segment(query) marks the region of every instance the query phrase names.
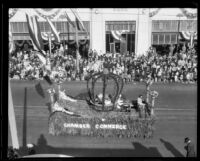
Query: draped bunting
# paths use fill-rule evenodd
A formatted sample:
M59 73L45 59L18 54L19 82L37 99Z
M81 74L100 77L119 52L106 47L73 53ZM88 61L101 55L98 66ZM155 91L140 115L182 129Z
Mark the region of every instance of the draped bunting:
M41 32L42 38L42 39L47 41L48 39L48 33L44 32ZM55 41L53 40L55 40L53 33L51 33L51 40Z
M20 41L15 41L15 44L20 47L22 47L24 45L25 41L26 40L22 40L20 44Z
M180 9L184 15L188 18L193 19L197 17L197 13L193 13L189 12L185 9L183 8Z
M197 41L197 32L196 32L182 31L181 33L183 37L187 40L190 40L190 37L193 36L195 41L196 39Z
M37 14L45 19L47 18L52 19L56 16L58 15L58 13L62 10L60 9L34 9Z
M159 8L154 11L149 13L149 17L152 17L156 15L160 10L160 8Z
M9 9L9 19L13 17L16 13L18 10L18 8L13 8L15 9Z
M118 40L122 41L123 39L123 37L121 35L126 32L128 32L128 30L112 30L111 33L113 37L117 40Z
M185 39L190 41L189 45L192 47L194 46L194 40L197 40L197 32L192 32L182 31L181 33L182 35Z

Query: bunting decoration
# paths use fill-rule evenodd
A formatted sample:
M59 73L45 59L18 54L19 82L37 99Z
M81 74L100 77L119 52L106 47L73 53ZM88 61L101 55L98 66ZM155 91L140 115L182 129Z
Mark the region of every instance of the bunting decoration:
M10 8L9 11L9 19L10 19L15 15L18 10L18 8L13 8L15 9Z
M192 48L194 45L194 40L197 40L197 32L196 32L182 31L181 34L185 39L190 41L190 44L189 44Z
M157 15L160 10L160 8L159 8L154 11L149 13L149 17L152 17L156 15L156 13Z
M190 19L198 18L197 17L197 13L193 13L189 12L185 9L184 8L180 8L180 9L185 16Z
M34 9L37 14L45 19L47 18L52 19L56 17L59 13L61 10L59 9Z
M44 32L41 32L42 39L46 41L48 41L48 35L49 37L48 33ZM55 40L53 33L51 33L51 40L55 41L53 40Z
M123 41L125 39L122 37L122 33L123 35L124 33L129 31L127 30L111 30L111 33L113 37L117 40Z
M197 40L197 32L196 32L182 31L181 33L184 39L185 37L186 40L190 40L191 35L193 38L194 36L194 40Z

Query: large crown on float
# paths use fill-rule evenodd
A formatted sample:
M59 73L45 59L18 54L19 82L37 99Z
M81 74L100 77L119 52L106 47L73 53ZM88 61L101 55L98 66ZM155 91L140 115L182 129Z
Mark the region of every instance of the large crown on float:
M109 72L110 71L106 68L104 68L103 72L94 74L89 77L87 81L87 88L91 105L93 109L94 109L97 111L104 111L102 112L111 111L115 109L115 107L116 101L121 93L123 88L123 80L120 76ZM100 105L97 101L97 96L101 96L102 99ZM108 103L107 97L108 98L110 102Z

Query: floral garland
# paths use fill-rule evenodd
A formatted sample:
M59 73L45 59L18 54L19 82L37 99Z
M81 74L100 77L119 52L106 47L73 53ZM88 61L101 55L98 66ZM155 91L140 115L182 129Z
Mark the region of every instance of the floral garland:
M44 11L44 9L33 9L35 10L37 14L45 19L47 18L52 19L56 16L57 16L60 11L60 9L52 9L52 11Z
M149 13L149 17L152 17L157 14L160 10L160 8L159 8L154 11Z
M152 91L151 90L150 95L155 98L158 97L159 93L156 91Z
M18 10L18 8L13 8L15 9L9 9L9 19L10 19L15 15Z
M63 83L66 79L66 77L64 71L60 70L59 71L55 71L51 72L50 78L56 83L58 84Z
M150 138L153 136L155 119L154 117L146 119L135 119L132 117L126 117L122 114L118 114L117 116L109 117L105 119L100 118L96 117L81 117L71 116L66 114L62 112L53 112L49 119L49 133L55 136L64 135L71 135L99 137L103 137L105 138L109 137L126 138ZM122 129L100 128L98 127L102 127L99 125L125 125L126 128ZM65 126L66 124L71 125L81 125L81 127L80 128L68 127ZM88 128L84 128L84 125L87 125Z
M181 8L182 13L188 18L193 19L197 17L197 13L191 13L186 10L187 9Z

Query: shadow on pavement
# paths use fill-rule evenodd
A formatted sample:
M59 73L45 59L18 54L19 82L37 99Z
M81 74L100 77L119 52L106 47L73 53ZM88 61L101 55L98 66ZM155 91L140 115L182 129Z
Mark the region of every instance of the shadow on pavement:
M157 149L158 148L152 147L148 148L139 143L135 142L136 143L132 143L134 147L132 148L134 149L119 149L99 148L64 148L49 146L46 139L43 134L41 134L37 141L37 143L32 150L32 154L60 154L72 156L77 157L162 157L162 156ZM25 154L28 155L30 155L30 153Z
M149 148L144 146L141 144L137 142L133 142L132 145L133 143L134 148L133 152L135 157L162 157L162 156L159 151L158 151L156 147L149 147Z
M170 142L166 141L161 138L160 139L160 140L164 145L168 151L169 151L176 157L183 157L185 156L181 154Z

